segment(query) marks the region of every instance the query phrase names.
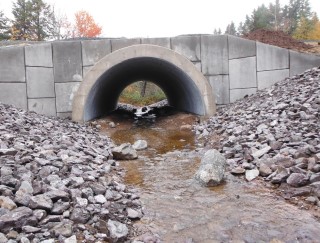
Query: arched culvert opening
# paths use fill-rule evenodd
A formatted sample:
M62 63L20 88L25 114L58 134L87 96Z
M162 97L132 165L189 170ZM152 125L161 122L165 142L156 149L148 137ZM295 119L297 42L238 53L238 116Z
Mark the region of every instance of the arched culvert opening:
M116 108L118 99L122 91L130 84L140 80L148 80L153 82L161 88L167 96L169 104L179 110L205 116L212 115L215 111L214 99L210 85L200 71L187 59L174 51L161 47L150 45L138 45L121 49L108 55L99 61L86 75L74 99L73 106L73 119L77 121L86 121L106 115Z

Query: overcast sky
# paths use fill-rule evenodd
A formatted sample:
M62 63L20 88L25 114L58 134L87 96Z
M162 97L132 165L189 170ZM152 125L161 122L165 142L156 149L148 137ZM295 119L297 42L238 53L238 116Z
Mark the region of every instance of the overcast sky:
M74 19L74 13L80 10L86 10L92 15L97 23L103 27L103 37L168 37L183 34L196 34L201 33L206 34L212 34L215 28L221 28L223 32L229 22L233 21L238 25L240 21L244 20L246 14L251 14L254 8L255 8L263 3L267 5L272 1L268 0L205 0L46 0L46 2L54 5L56 10L67 15L71 23ZM0 10L4 11L7 17L11 17L12 4L13 0L0 0ZM309 0L313 11L317 12L320 17L320 0ZM280 0L281 6L287 4L290 0Z

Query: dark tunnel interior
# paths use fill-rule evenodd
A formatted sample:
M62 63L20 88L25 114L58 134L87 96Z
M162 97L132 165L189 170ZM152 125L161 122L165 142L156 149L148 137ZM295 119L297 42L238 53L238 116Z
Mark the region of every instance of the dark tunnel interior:
M205 115L205 108L202 96L194 81L181 69L169 62L162 59L150 57L140 57L129 59L118 64L109 69L100 76L91 89L87 98L84 111L84 120L86 121L101 117L113 111L117 106L118 99L122 91L129 85L137 81L146 80L153 82L163 90L167 97L169 104L179 110L201 115Z

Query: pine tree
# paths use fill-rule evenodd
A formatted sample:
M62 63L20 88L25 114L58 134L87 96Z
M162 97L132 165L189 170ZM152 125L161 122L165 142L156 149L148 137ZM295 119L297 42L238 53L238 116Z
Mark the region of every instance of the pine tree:
M10 33L10 29L8 25L9 19L6 17L5 17L3 12L1 10L0 13L0 40L6 40L10 38L9 33Z
M284 11L286 20L287 27L287 31L289 34L293 34L298 26L299 22L300 19L305 18L305 19L310 20L311 14L311 9L310 5L309 0L290 0L289 5L284 7Z
M26 40L31 38L31 5L29 1L23 0L17 0L17 2L13 3L13 6L12 13L14 17L12 28L12 36L11 38L15 40Z
M235 25L233 21L231 21L231 23L226 27L225 34L233 35L237 35L237 31Z
M31 22L30 20L31 27L30 27L32 39L34 40L41 41L51 36L52 36L54 29L54 15L50 5L47 4L41 0L32 0L30 1L31 5Z

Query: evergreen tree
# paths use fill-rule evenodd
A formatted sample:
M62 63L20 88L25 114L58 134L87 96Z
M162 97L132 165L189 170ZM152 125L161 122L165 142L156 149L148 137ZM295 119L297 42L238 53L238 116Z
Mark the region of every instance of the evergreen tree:
M237 31L235 25L233 21L231 21L231 23L226 27L225 34L233 35L237 35Z
M9 33L10 33L8 23L9 21L7 17L5 17L3 12L1 10L0 12L0 40L6 40L10 38Z
M253 31L259 29L271 29L272 27L272 23L274 18L272 14L268 8L263 4L256 9L255 8L251 16L250 31Z
M289 5L284 7L284 11L285 15L284 16L286 19L286 29L289 34L294 34L292 33L296 30L297 26L298 28L299 20L303 18L310 20L311 14L312 14L310 5L309 0L290 0Z
M14 17L12 29L12 39L19 40L33 40L40 41L46 39L52 35L54 27L54 19L53 12L50 5L46 4L43 0L18 0L13 4L13 8L12 12Z
M12 39L17 40L25 40L30 39L31 33L31 5L29 1L23 0L17 0L17 2L13 3L13 6L12 13L14 17L12 28Z
M31 38L34 40L40 41L52 36L52 35L54 31L54 15L50 5L46 4L43 0L32 0L30 1L31 5L31 29Z

